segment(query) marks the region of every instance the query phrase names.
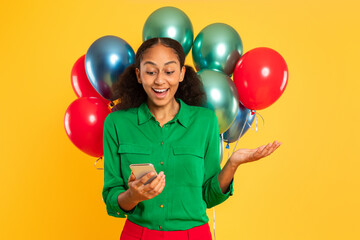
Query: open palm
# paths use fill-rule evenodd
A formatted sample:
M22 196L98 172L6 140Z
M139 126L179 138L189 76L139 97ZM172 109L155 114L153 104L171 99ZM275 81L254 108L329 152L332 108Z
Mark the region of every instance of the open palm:
M266 145L263 145L255 149L239 149L233 153L230 159L230 161L237 166L241 164L258 160L267 156L274 152L282 143L277 141L272 142L274 143L270 143Z

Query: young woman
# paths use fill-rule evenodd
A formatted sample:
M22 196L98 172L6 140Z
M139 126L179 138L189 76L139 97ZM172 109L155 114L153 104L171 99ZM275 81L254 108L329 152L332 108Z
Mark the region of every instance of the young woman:
M103 140L104 156L104 185L102 193L108 215L116 217L127 218L120 239L124 240L135 239L147 240L166 239L196 239L211 240L211 236L206 209L221 203L233 194L233 179L235 171L240 164L260 159L272 153L281 144L277 141L255 149L240 149L233 154L221 170L220 164L219 143L219 130L217 118L213 111L200 107L205 98L202 84L192 67L184 65L185 57L182 47L177 41L167 38L154 38L143 42L136 54L135 63L127 68L114 86L115 93L114 100L119 98L119 102L105 120ZM152 172L137 180L128 165L135 163L152 163L158 174L150 184L144 184L156 174Z

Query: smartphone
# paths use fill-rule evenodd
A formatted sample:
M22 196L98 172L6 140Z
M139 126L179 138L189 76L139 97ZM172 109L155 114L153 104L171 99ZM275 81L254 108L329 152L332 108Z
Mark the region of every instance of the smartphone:
M145 163L141 164L130 164L130 168L134 174L137 180L144 176L148 173L150 172L154 172L156 174L148 180L144 185L145 185L151 182L157 177L157 173L153 165L154 164L148 163Z

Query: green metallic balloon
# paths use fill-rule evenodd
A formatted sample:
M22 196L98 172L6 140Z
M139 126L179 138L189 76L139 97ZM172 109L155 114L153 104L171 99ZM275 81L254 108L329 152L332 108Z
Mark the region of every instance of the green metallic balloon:
M143 28L143 41L147 40L151 38L160 37L166 37L171 38L178 41L182 46L186 55L188 54L192 46L194 37L193 28L191 21L185 13L179 9L174 7L164 7L158 9L151 14L146 21Z
M233 73L236 64L240 58L243 52L243 48L242 41L237 31L230 26L226 24L222 23L215 23L210 25L209 25L202 30L200 32L196 37L193 44L192 54L194 65L197 70L206 69L218 70L223 72L229 76Z
M231 125L235 119L237 115L239 108L239 98L237 90L234 83L228 76L221 72L212 70L205 69L198 72L198 74L203 84L206 95L207 101L202 105L205 107L210 109L214 111L218 119L219 127L219 134L223 133L228 130Z

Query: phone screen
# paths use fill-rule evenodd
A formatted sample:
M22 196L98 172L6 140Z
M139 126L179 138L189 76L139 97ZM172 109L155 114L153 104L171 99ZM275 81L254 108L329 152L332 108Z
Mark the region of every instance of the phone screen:
M131 163L130 168L134 174L137 180L138 179L139 179L146 175L148 173L153 171L156 174L146 182L145 185L151 182L156 178L157 174L157 173L153 165L154 164L149 163L145 163L143 164L132 164Z

